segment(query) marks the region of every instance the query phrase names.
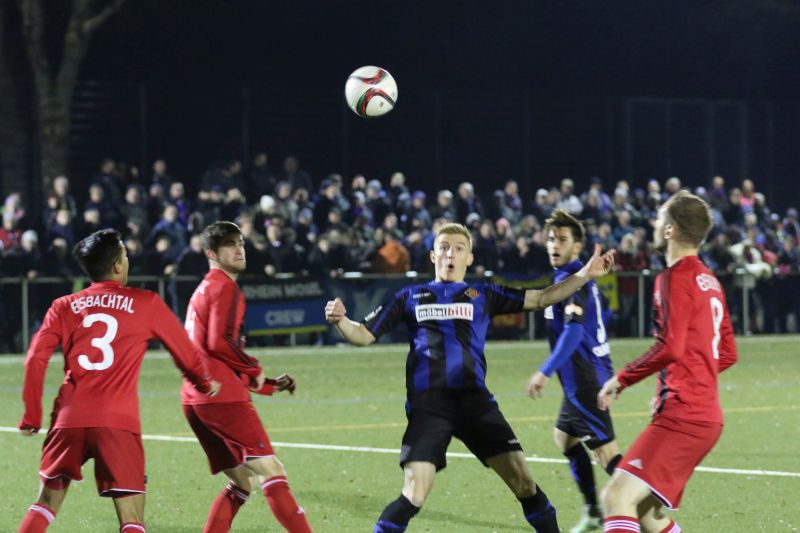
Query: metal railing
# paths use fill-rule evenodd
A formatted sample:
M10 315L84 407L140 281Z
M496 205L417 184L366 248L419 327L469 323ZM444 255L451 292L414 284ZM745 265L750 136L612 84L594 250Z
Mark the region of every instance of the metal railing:
M59 277L15 278L0 278L0 288L5 293L0 304L6 306L7 313L15 313L13 307L18 304L18 316L14 318L20 330L22 350L27 351L32 330L31 322L41 320L50 304L57 297L75 292L88 285L90 281L87 277L63 278ZM734 317L734 324L738 334L750 334L753 329L752 317L753 293L758 286L756 278L740 267L734 273L717 275L728 295L728 303ZM657 273L644 270L633 272L616 272L618 282L630 278L636 278L635 325L625 336L644 337L650 334L648 326L649 320L648 311L652 298L653 282ZM170 290L182 283L191 283L191 290L202 277L185 275L172 277L156 276L130 276L127 284L155 290L163 300L170 296L173 310L180 315L179 308L188 302L187 291L183 291L179 297L177 289ZM432 278L430 274L418 274L412 271L404 275L390 275L349 272L338 275L337 281L357 283L364 280L407 279L411 282ZM526 331L521 335L533 339L537 337L537 317L532 312L528 316ZM32 291L41 286L51 289L44 294L44 301L33 302ZM6 291L9 286L18 287L19 301ZM276 279L292 279L294 274L279 274ZM767 300L760 303L761 311L774 303ZM794 310L796 327L800 329L800 318ZM791 278L800 285L800 276L793 274ZM185 297L186 302L174 301Z

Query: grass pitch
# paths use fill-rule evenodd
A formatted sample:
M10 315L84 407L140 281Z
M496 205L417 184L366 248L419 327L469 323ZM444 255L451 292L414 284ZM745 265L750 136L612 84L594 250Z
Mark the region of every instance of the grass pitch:
M406 347L381 345L365 348L304 348L255 351L270 375L290 372L299 382L296 396L255 397L255 402L289 476L291 486L316 532L369 532L384 506L398 495L403 481L396 454L404 428L404 368ZM800 357L798 336L739 338L740 362L721 376L721 397L727 420L722 439L690 481L676 519L689 532L800 531L798 499L800 492ZM146 520L149 532L199 532L202 528L210 505L225 483L222 476L210 477L204 455L184 419L179 404L180 377L168 357L156 351L145 360L140 381L141 412L145 443L149 481ZM548 353L545 343L490 343L487 348L489 386L522 443L535 477L557 507L562 528L566 532L577 520L581 506L580 496L552 440L552 428L561 398L558 380L551 381L542 400L532 401L522 394L526 379ZM409 527L409 532L496 532L529 531L517 502L499 478L473 458L453 456L438 477L428 502ZM22 357L0 357L0 451L0 532L15 531L27 508L36 498L38 481L36 475L43 437L24 438L13 431L21 414ZM96 496L91 460L84 468L85 482L73 485L53 526L51 532L116 531L118 526L111 501ZM617 436L623 451L648 422L648 402L656 386L652 378L626 391L613 410ZM234 532L281 531L262 496L254 493L235 519ZM616 368L643 352L650 341L618 340L611 343ZM62 377L59 354L51 361L44 401L48 411ZM454 440L449 452L466 453L464 446ZM595 467L599 487L605 483L606 473Z

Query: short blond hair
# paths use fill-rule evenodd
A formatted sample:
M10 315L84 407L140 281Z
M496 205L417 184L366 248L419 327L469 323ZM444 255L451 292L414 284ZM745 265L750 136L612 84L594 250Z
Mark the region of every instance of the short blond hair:
M457 223L445 223L437 231L435 241L441 235L463 235L467 240L470 251L472 248L472 235L465 225Z

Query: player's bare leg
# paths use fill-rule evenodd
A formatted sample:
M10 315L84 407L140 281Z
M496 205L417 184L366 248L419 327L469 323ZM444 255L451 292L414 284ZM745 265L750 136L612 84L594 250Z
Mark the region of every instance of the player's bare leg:
M424 504L432 489L436 471L434 463L414 461L416 462L409 462L404 465L404 483L402 493L414 506L421 508Z
M524 455L521 451L512 451L486 459L487 465L495 471L512 491L521 503L526 520L540 533L559 533L555 508L549 501L543 490L534 482L527 465Z
M55 480L50 480L51 483L58 483L59 488L51 488L42 483L40 485L39 495L36 503L29 508L19 528L19 533L37 533L44 532L47 528L54 520L65 498L69 483L68 478L58 478Z
M113 500L120 525L120 533L145 533L144 519L145 494L141 493L130 494L122 493L118 493L118 495L113 496Z
M663 504L651 494L651 495L638 505L638 510L642 532L653 533L681 533L681 528L663 512Z
M619 447L615 440L604 445L594 449L592 452L597 462L604 470L608 471L611 466L611 471L609 475L613 475L613 468L615 468L617 463L621 458Z
M285 470L281 462L274 456L247 459L245 465L246 469L264 479L260 486L269 505L274 515L284 528L291 533L308 533L312 531L305 516L305 512L295 499L289 487Z
M403 464L404 478L403 488L399 497L386 506L373 529L373 533L397 533L405 530L410 520L417 514L431 492L436 472L436 468L433 463L421 461L411 461Z
M650 488L641 480L617 469L603 491L602 500L605 517L604 525L606 533L627 533L640 530L639 511L639 505L651 496Z

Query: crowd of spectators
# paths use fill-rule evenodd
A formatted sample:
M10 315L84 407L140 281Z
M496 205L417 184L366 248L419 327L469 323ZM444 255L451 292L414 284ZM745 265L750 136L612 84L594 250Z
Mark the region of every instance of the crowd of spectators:
M618 249L617 268L621 271L661 270L665 265L652 246L652 226L659 204L686 185L677 177L635 185L622 179L612 184L593 177L588 190L578 191L570 178L537 189L531 198L522 198L517 181L510 179L495 190L465 181L454 190L441 190L431 194L409 188L403 172L394 172L386 182L359 174L346 179L335 172L320 180L312 178L292 155L284 160L280 172L272 168L267 154L258 153L245 173L240 161L214 162L200 180L185 181L171 175L166 161L158 159L147 174L123 163L105 159L85 192L75 193L67 176L59 176L46 183L46 201L36 210L25 204L21 194L12 192L4 201L0 234L0 273L4 276L55 276L70 278L80 273L69 255L72 245L98 228L113 226L124 234L132 275L202 275L207 267L198 235L206 224L219 219L235 220L241 227L247 241L248 273L270 276L286 273L306 273L313 276L335 276L344 271L384 273L432 272L428 255L437 226L449 220L464 223L474 232L474 274L501 273L506 277L536 278L551 273L545 247L544 222L555 208L564 208L585 221L589 243ZM742 268L753 275L731 283L732 290L753 289L757 328L766 331L787 331L789 313L798 318L798 283L792 274L798 272L800 224L796 208L782 214L771 211L752 179L729 185L722 176L714 176L709 183L689 188L712 206L714 227L702 252L703 261L724 276ZM636 278L619 278L620 322L623 332L632 325L638 290ZM762 306L765 299L775 304Z

